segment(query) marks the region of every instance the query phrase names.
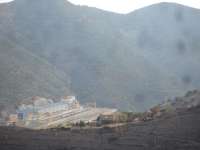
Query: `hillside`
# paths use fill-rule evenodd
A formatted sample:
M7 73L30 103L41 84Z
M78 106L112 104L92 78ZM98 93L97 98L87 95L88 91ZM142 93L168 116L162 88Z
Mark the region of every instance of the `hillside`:
M135 45L134 50L136 50L140 53L147 59L160 68L165 68L166 71L174 74L181 80L185 87L194 86L199 89L200 85L198 81L200 73L197 68L199 64L200 52L199 47L200 49L199 40L200 34L199 30L200 20L200 11L189 7L185 7L177 4L165 3L161 3L159 4L150 6L134 12L127 15L126 19L126 31L129 31L128 38L131 43L133 40Z
M172 150L176 149L181 150L195 150L200 149L200 115L200 106L194 106L194 107L177 111L173 111L151 121L143 122L135 124L136 123L131 123L126 125L112 128L106 127L98 129L77 129L71 130L57 129L47 130L33 131L25 129L14 128L8 127L0 127L0 146L1 150L6 150L10 149L15 150L27 150L25 149L34 150L67 150L69 149L78 150L82 149L87 150L100 150L104 149L115 150L130 150L134 149L141 150ZM200 92L190 92L185 97L181 97L182 101L192 102L194 98L196 101L200 102Z
M15 0L14 2L7 4L0 5L0 20L4 20L0 23L0 31L3 33L1 39L7 42L3 44L6 48L13 42L17 43L16 49L23 49L27 52L32 54L43 61L57 68L60 72L64 73L65 78L70 81L70 85L63 82L61 87L65 86L73 91L82 102L97 101L97 104L103 106L110 106L128 110L144 110L158 103L162 100L176 95L180 95L189 89L200 88L199 75L200 73L197 68L199 64L199 48L198 41L200 34L198 31L199 23L200 11L198 10L171 3L162 3L141 9L126 15L120 15L99 10L94 8L75 6L65 0L42 0L38 1L26 0ZM46 90L53 86L50 82L48 87L44 85ZM16 94L12 93L13 100L18 98ZM47 92L46 95L52 95L52 92ZM17 83L11 84L18 88ZM5 97L4 92L2 92L1 97ZM0 53L2 53L2 47L0 47Z
M0 43L1 47L0 56L0 71L1 69L0 76L0 104L1 108L5 109L7 108L12 109L15 104L28 97L37 95L42 96L55 96L70 95L70 89L65 85L69 85L69 81L64 75L64 74L57 70L46 62L37 57L25 50L20 47L12 41L12 43L8 43L0 37Z

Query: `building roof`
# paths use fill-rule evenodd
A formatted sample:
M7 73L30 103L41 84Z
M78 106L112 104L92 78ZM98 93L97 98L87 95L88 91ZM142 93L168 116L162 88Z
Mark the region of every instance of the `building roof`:
M75 97L68 97L68 100L67 98L63 99L59 100L61 101L55 102L53 100L39 97L35 98L34 99L34 103L32 104L26 105L24 104L20 105L17 111L18 113L21 112L25 113L34 112L46 112L61 108L69 108L71 104L72 104L77 101L76 100Z

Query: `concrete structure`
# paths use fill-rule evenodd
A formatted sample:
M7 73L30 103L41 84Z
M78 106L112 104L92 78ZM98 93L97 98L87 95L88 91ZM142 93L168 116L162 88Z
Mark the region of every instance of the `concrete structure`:
M116 119L115 120L115 116L111 114L112 115L100 115L97 119L97 125L107 124L114 123Z
M54 100L38 97L33 97L31 103L23 104L20 105L17 110L17 118L16 125L19 126L34 129L40 129L44 128L54 127L61 124L68 123L76 123L82 121L87 122L91 122L97 119L100 114L116 112L117 111L116 109L100 108L96 108L96 103L94 103L86 104L85 106L81 106L74 96L66 96L68 97L64 97L59 100Z
M14 125L18 122L18 118L17 114L10 114L8 118L7 125Z
M51 114L62 111L68 111L76 108L80 108L81 107L79 103L75 98L74 96L70 96L72 97L68 97L62 98L60 101L56 102L52 101L54 100L48 99L37 97L37 99L34 98L33 104L25 105L24 104L20 105L17 111L18 117L21 120L27 120L31 119L32 120L40 118L44 115Z

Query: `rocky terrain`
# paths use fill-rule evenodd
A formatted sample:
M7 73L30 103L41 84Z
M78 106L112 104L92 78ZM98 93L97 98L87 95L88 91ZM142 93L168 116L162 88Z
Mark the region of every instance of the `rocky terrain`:
M183 109L176 109L176 111L172 111L150 121L143 122L137 123L128 123L127 125L110 128L111 127L107 127L96 129L75 129L71 130L67 129L54 129L34 131L25 129L10 127L0 127L0 149L3 150L48 150L196 150L200 149L200 108L198 104L194 106L189 108L183 107ZM191 98L196 99L196 101L200 101L199 92L195 93L190 93L181 99L184 100L191 101Z
M174 150L172 149L181 150L196 150L200 149L200 107L186 111L177 113L172 116L167 116L161 119L157 119L152 121L135 124L130 124L126 126L114 128L108 128L85 130L75 130L71 131L59 130L52 130L34 131L22 129L3 127L0 128L0 149L3 150L46 150L108 150L134 150L132 149L141 150Z

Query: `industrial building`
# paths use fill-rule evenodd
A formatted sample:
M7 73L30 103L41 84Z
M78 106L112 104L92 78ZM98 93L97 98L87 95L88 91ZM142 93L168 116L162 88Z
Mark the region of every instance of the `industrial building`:
M40 118L46 115L50 115L58 112L65 111L69 111L75 109L80 109L80 107L81 107L79 103L74 96L68 96L70 97L65 97L60 100L61 101L55 102L50 99L41 98L41 97L34 98L33 103L34 104L27 105L23 105L25 104L20 105L17 111L18 117L21 120L26 120L30 119L32 120Z
M23 103L23 102L19 105L17 111L16 109L16 114L11 114L9 118L8 124L14 124L18 126L34 129L38 129L54 127L60 124L67 123L76 123L82 121L86 122L90 122L95 120L99 117L98 116L106 112L108 112L112 113L117 111L116 109L102 108L96 108L96 104L91 104L91 103L84 105L86 106L81 106L79 102L76 98L75 96L66 96L68 97L64 97L57 100L48 99L41 97L33 97L29 103L27 103L27 101Z

